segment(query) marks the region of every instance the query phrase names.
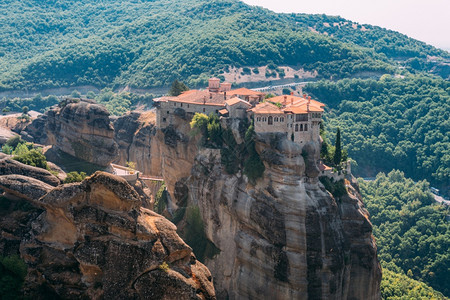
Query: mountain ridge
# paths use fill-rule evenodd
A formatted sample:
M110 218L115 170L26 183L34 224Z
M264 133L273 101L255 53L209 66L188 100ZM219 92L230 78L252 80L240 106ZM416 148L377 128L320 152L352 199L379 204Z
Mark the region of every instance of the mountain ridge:
M450 57L448 53L395 32L364 24L365 31L359 30L362 26L342 18L322 15L290 14L278 14L259 7L250 6L235 0L199 1L122 1L110 0L108 4L85 0L80 2L12 0L0 5L0 11L4 16L0 20L5 25L0 40L10 41L0 48L0 90L38 90L46 88L87 85L118 87L127 85L137 88L145 88L167 86L175 79L181 79L194 86L202 85L209 75L218 75L229 66L260 66L272 63L276 65L300 65L307 70L317 70L322 78L339 78L351 76L359 71L372 70L388 73L400 72L393 59L394 55L402 55L408 58L421 57L420 64L429 56L438 56L445 60ZM32 21L21 22L22 16ZM334 25L324 26L325 22Z

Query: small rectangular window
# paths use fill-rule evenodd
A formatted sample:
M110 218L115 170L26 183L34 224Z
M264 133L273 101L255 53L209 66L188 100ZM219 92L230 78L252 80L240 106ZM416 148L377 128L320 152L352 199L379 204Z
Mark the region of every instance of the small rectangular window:
M163 118L163 122L166 122L166 118Z

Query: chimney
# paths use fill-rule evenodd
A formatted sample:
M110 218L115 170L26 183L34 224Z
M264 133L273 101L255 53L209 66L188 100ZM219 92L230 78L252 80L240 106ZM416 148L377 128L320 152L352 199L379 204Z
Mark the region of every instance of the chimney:
M284 95L284 105L288 104L287 103L287 95Z
M293 105L293 103L294 99L292 97L291 99L291 105Z
M292 97L294 94L294 92L292 90L290 94Z
M311 96L308 97L307 108L308 113L310 109L310 106Z
M212 99L212 93L210 93L210 99Z
M303 98L306 99L307 99L307 98L306 94L303 94Z
M227 93L228 92L224 91L224 100L227 100Z
M203 101L204 106L206 103L206 96L204 96Z

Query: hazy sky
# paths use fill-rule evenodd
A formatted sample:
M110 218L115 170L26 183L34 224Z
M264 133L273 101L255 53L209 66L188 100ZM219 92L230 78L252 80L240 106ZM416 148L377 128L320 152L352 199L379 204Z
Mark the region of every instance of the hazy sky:
M307 0L242 0L246 3L265 7L276 12L319 13L324 13L330 15L339 15L342 17L359 23L375 25L400 32L409 36L440 48L445 48L450 51L450 0Z

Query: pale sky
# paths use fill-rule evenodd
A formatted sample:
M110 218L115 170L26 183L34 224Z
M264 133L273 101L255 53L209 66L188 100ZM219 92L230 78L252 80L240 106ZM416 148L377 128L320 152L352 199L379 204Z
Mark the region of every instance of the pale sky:
M375 25L400 32L416 39L420 40L437 47L450 50L450 0L307 0L242 0L248 4L261 6L277 12L291 12L317 14L338 15L342 17L358 23Z

